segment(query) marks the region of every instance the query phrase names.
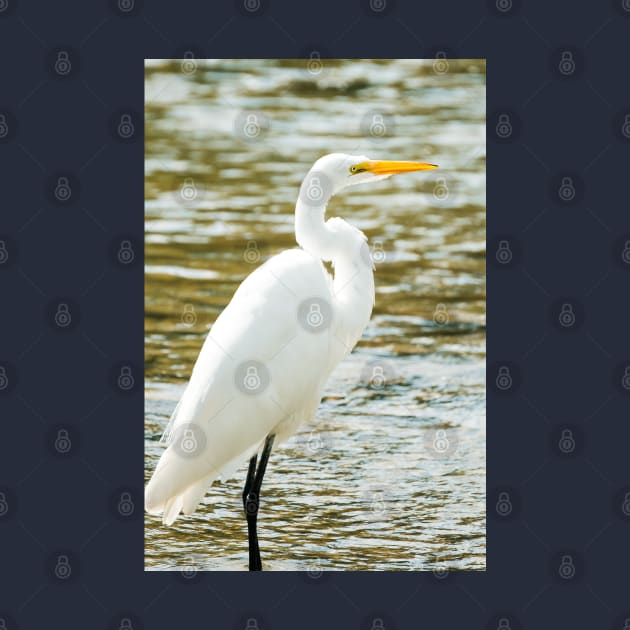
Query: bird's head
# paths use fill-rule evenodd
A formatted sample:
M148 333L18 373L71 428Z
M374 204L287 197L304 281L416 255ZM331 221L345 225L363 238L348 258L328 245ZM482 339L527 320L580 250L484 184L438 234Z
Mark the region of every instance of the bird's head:
M328 188L329 195L335 194L347 187L364 183L375 182L395 174L409 172L436 169L436 165L422 162L408 161L378 160L371 159L366 156L340 153L334 153L323 156L316 161L309 174L311 178L318 177L321 185Z

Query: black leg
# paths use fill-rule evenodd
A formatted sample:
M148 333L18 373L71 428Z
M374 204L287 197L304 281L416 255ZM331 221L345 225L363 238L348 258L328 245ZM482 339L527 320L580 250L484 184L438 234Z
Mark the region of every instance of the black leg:
M257 519L259 506L260 490L273 444L275 435L270 435L266 439L262 454L257 468L257 456L252 457L250 461L246 480L242 496L244 509L248 526L249 560L249 571L258 571L262 570L262 566L258 541L257 530Z
M250 460L247 476L242 496L243 504L248 526L249 564L249 570L261 570L261 566L260 555L257 536L256 525L258 506L257 497L255 501L251 493L253 487L256 470L257 458L255 454Z

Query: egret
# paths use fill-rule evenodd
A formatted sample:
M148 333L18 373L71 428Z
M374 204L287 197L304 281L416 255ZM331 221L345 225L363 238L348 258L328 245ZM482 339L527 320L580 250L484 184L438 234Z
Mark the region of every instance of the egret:
M185 390L174 411L165 434L167 445L145 490L145 508L149 514L161 514L164 525L171 525L181 512L191 515L216 478L229 478L242 463L249 461L242 499L248 530L249 570L262 570L257 531L260 492L271 450L314 416L327 380L336 365L354 348L369 321L375 301L374 267L364 233L340 218L324 219L329 198L350 186L382 180L394 174L438 168L431 163L372 159L334 152L317 160L302 182L295 210L295 236L299 248L287 250L267 260L241 283L232 299L214 323L202 347ZM328 272L322 261L333 263L334 276Z

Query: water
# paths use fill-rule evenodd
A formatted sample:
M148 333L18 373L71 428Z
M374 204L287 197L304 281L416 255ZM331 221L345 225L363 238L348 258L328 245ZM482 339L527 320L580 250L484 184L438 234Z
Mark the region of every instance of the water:
M273 454L264 484L258 527L265 570L352 570L485 569L485 68L482 61L450 62L446 74L429 61L326 61L318 74L308 72L305 61L236 61L196 62L191 68L174 62L150 62L146 77L146 373L145 474L147 481L164 446L158 440L183 389L207 331L244 277L270 256L295 245L292 214L301 178L320 155L337 150L387 159L414 159L440 164L440 170L398 176L372 186L354 188L331 203L328 216L340 215L368 234L376 262L376 306L369 326L356 349L333 373L315 421ZM247 561L247 536L240 498L246 462L233 480L213 485L197 512L166 529L156 517L146 516L145 559L147 569L245 570ZM385 382L372 378L376 366L381 367Z

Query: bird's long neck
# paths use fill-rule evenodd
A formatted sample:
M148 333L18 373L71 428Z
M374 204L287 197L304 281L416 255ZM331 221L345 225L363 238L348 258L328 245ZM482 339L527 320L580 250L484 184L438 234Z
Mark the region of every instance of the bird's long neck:
M325 261L334 261L339 245L335 236L325 222L325 211L329 198L325 198L320 206L316 207L305 203L299 198L297 202L295 214L295 233L297 242L304 250Z
M301 247L314 256L323 260L332 262L334 268L333 289L336 310L340 317L338 334L350 351L357 342L369 320L374 303L374 284L373 265L369 255L366 237L356 228L338 218L325 221L326 206L330 197L326 197L317 208L298 199L296 206L295 221L296 240Z

